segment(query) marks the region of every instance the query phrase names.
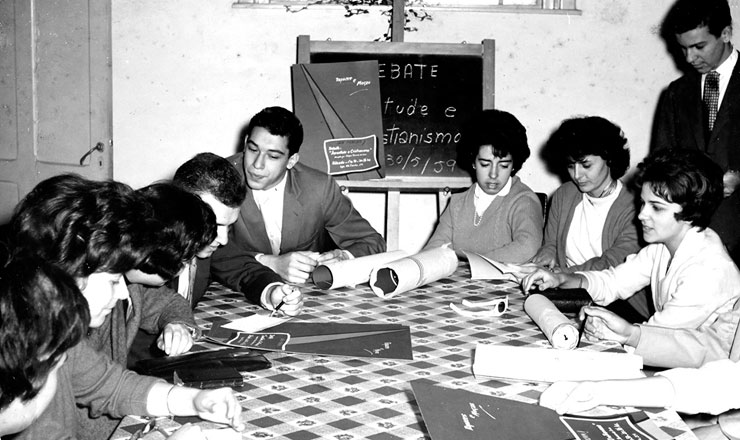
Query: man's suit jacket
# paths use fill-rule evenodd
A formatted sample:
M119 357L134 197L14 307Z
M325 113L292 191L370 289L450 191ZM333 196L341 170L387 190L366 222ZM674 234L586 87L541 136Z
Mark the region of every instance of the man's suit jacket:
M697 149L706 153L725 170L740 170L740 62L737 61L717 115L713 129L707 142L704 126L704 114L701 96L701 76L698 72L692 71L671 83L661 96L653 129L651 150L666 148L682 148Z
M740 171L740 60L735 66L716 117L714 126L707 142L704 126L704 114L701 96L701 75L693 70L670 84L661 97L655 119L651 144L651 151L664 148L682 148L697 149L706 153L725 171L731 170ZM736 264L740 263L740 187L730 197L723 200L711 220L710 227L718 233Z
M348 198L344 196L336 183L330 176L299 163L288 171L285 189L280 254L296 251L310 251L323 252L338 248L348 250L353 256L358 257L382 252L386 249L384 240L354 208ZM248 189L246 198L241 207L239 216L230 233L229 243L215 252L211 264L213 274L231 284L239 280L236 274L241 268L237 261L260 253L273 254L262 216L253 198L252 191ZM228 158L243 177L243 153ZM227 268L225 261L232 261Z

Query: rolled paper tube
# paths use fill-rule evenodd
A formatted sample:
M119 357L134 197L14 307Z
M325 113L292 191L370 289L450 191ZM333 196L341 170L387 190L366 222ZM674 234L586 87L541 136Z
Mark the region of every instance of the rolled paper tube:
M579 330L578 326L562 314L552 302L541 294L530 294L525 301L524 306L525 311L540 328L552 346L557 349L573 349L577 347L579 339Z
M457 268L458 260L454 251L446 247L441 247L422 251L412 256L407 257L381 265L373 269L370 275L370 287L377 296L383 298L390 298L396 295L451 275Z
M360 257L348 260L344 260L326 265L320 265L315 268L312 274L313 281L316 286L324 290L356 285L369 281L372 269L380 265L405 257L409 254L402 250L393 251Z

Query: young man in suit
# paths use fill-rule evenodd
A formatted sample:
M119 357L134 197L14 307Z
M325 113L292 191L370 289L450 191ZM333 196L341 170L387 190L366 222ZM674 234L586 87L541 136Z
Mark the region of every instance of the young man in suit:
M213 260L213 272L227 280L237 280L242 270L238 262L246 257L253 258L276 272L286 281L292 283L304 283L317 265L386 251L384 240L356 210L331 177L299 163L299 149L303 140L303 128L297 117L289 110L279 107L268 107L254 116L248 125L244 151L228 159L239 171L247 186L247 196L240 208L239 218L235 224L231 241L215 253Z
M211 208L216 217L217 231L215 239L199 251L177 280L177 291L190 300L193 308L204 295L211 279L211 258L216 249L229 243L229 233L231 226L237 221L241 207L246 195L246 186L244 180L235 167L226 159L211 153L200 153L180 166L174 175L173 183L196 195ZM243 293L247 299L272 311L282 302L281 311L292 316L299 314L303 304L302 295L298 289L283 283L281 277L248 255L244 255L236 261L224 262L220 267L234 269L233 263L238 263L238 276L222 279L217 271L215 279L230 287Z
M683 61L688 64L685 75L671 83L663 93L657 110L652 139L652 149L671 148L693 148L704 152L720 165L724 173L725 198L715 214L710 225L720 236L734 260L738 263L740 235L737 219L740 214L740 191L734 191L740 180L740 65L737 52L731 44L732 30L730 9L726 0L678 0L670 10L663 25L663 33L669 44L677 44L683 55Z

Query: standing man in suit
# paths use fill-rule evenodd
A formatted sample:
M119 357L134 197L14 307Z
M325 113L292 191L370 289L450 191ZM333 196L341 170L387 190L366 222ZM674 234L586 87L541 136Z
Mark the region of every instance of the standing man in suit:
M246 194L246 187L242 176L226 159L211 153L200 153L180 166L176 171L173 180L175 184L196 195L211 208L216 218L216 236L214 240L199 251L177 280L177 291L190 300L193 308L204 295L211 279L211 257L218 248L229 243L229 228L236 222ZM281 311L292 316L299 314L303 304L302 294L298 289L283 283L281 278L274 272L256 261L252 256L244 255L239 260L239 274L225 279L216 274L215 279L231 288L242 292L248 300L272 311L282 302ZM233 267L233 262L225 262L219 267L229 269Z
M248 257L253 258L276 272L286 281L292 283L304 283L317 265L386 251L384 240L354 208L330 176L299 163L299 149L303 140L303 128L297 117L290 111L281 107L268 107L254 116L248 125L244 151L228 159L239 171L247 186L247 195L233 229L230 242L214 254L212 266L215 274L225 279L238 278L241 271L239 261Z
M684 76L672 82L662 94L656 115L651 149L672 148L693 148L704 152L720 165L724 173L725 198L712 219L710 227L718 233L736 263L740 254L740 230L737 219L740 215L740 191L735 191L740 179L740 65L737 52L731 44L732 30L730 9L727 0L678 0L670 10L663 25L663 33L670 46L674 38L682 53L685 63L689 65Z

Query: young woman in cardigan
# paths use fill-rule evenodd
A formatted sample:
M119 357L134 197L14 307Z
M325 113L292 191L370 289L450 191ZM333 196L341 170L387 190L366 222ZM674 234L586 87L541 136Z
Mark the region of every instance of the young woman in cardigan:
M643 237L649 244L637 253L627 257L624 263L602 271L555 272L539 269L523 278L522 285L525 292L557 287L571 288L584 287L598 305L607 305L617 299L625 299L649 285L656 311L645 324L635 325L600 307L586 307L581 310L581 318L586 320L583 333L589 338L613 340L635 348L635 353L642 356L645 364L660 367L688 365L695 357L682 348L686 340L682 335L686 330L727 336L718 341L720 357L727 357L738 321L738 314L733 308L740 295L740 273L716 233L707 227L712 214L722 198L722 170L704 154L695 150L662 150L648 156L639 167L638 181L641 185L642 206L638 216L642 226Z
M424 248L431 248L449 244L462 257L462 251L472 251L497 261L508 263L523 263L530 260L541 244L543 224L542 206L536 194L515 175L530 154L525 129L513 114L498 110L484 110L474 121L470 128L464 132L463 148L460 152L459 163L469 163L475 172L475 183L465 192L453 195L448 206L441 216L437 228Z
M601 117L591 116L565 120L549 139L546 149L555 161L554 166L567 170L570 179L556 190L551 199L543 244L533 259L534 263L551 269L572 272L579 270L600 270L615 266L623 262L626 256L639 251L634 196L620 180L629 166L630 155L626 139L618 126Z

